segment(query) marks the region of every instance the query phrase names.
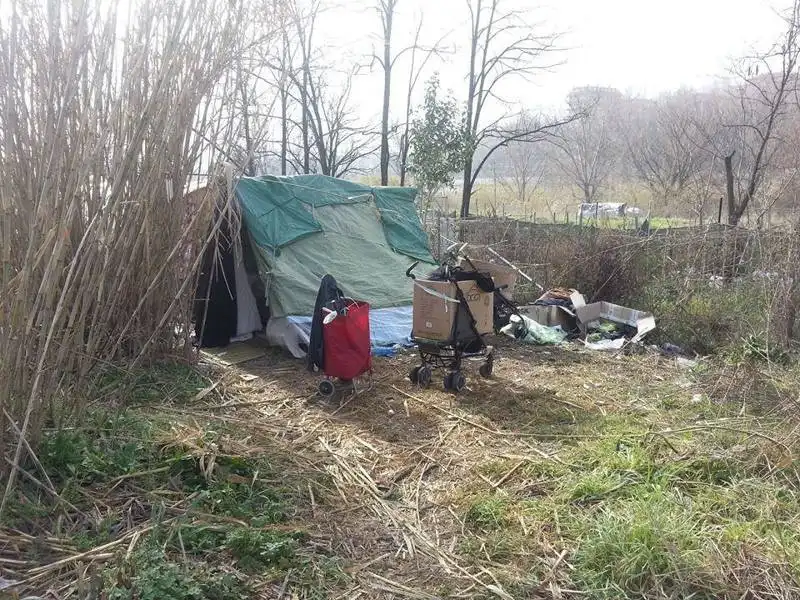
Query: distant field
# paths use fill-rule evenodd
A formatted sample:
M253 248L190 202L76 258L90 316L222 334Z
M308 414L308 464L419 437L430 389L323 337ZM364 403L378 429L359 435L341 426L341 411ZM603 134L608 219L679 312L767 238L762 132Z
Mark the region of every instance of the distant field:
M582 198L579 188L562 183L552 182L539 184L523 198L513 181L499 179L482 179L474 188L470 211L472 215L507 217L538 222L575 223ZM666 206L653 201L653 196L645 187L633 182L622 181L609 184L598 198L599 202L617 202L640 208L645 215L652 213L650 223L652 227L671 227L696 224L698 219L690 217L690 208L677 203ZM458 214L461 202L461 187L458 181L454 188L441 192L434 200L431 210ZM628 228L636 226L636 218L624 219L602 219L602 227ZM367 175L359 180L367 185L379 185L379 178ZM709 208L703 222L716 221L715 211ZM390 185L399 185L398 178L390 178Z
M567 185L551 184L539 186L523 200L513 185L506 182L482 182L474 189L470 213L482 216L502 216L540 222L575 222L581 199L577 190ZM640 208L646 214L651 211L652 195L646 190L635 184L621 183L610 187L598 200L602 202L617 202ZM437 207L444 212L458 212L461 200L461 190L459 186L436 199ZM691 219L681 218L679 208L659 207L652 206L653 217L666 219L671 223L692 223Z

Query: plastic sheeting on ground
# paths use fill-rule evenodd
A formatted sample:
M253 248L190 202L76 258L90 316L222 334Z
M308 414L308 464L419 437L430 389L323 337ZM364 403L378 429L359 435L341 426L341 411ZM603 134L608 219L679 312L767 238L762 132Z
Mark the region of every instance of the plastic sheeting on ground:
M405 346L412 346L409 337L412 327L412 306L407 306L392 308L376 309L370 310L370 323L371 343L372 347L386 347L398 345ZM305 358L308 345L312 320L311 316L291 316L279 318L273 318L269 320L265 333L269 344L285 348L296 358Z
M566 339L567 335L560 327L549 327L540 324L524 315L512 315L510 318L510 323L501 329L501 332L511 337L530 344L545 345L558 344L562 342Z

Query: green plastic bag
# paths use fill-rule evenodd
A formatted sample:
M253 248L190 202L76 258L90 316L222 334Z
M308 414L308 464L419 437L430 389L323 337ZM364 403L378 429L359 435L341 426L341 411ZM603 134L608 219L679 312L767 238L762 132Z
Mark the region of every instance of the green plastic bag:
M553 345L561 343L567 338L567 333L563 331L560 327L547 327L535 321L524 315L512 315L510 318L510 323L501 329L501 333L530 344L541 345Z

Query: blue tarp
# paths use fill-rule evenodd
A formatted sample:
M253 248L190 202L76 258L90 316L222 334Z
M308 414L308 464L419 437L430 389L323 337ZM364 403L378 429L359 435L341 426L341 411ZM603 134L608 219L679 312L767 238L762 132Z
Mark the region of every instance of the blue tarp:
M410 336L412 329L412 306L403 306L370 310L370 325L371 343L373 347L384 347L398 345L409 347L414 345L410 342ZM312 318L308 316L290 316L286 318L302 329L306 334L310 334Z

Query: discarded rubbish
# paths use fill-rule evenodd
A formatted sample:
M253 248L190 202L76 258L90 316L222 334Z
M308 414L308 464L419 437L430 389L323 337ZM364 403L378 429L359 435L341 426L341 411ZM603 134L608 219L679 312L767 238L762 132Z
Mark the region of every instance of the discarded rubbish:
M392 358L396 356L400 347L398 346L373 346L372 351L372 355L376 357L388 357Z
M677 367L684 369L692 369L698 366L698 361L679 356L676 359Z
M629 308L607 302L598 302L576 307L576 316L582 333L587 336L589 332L596 331L610 335L614 335L618 333L625 337L631 336L629 341L634 343L639 341L649 332L656 328L654 316L650 313ZM628 331L618 329L612 333L609 326L603 325L608 322L627 327Z
M667 356L677 356L686 355L686 351L681 347L674 344L668 343L664 343L660 349L663 354Z
M567 333L559 327L548 327L539 323L524 315L512 315L510 318L510 323L501 330L502 333L511 337L527 343L539 345L552 345L562 343L567 337Z
M585 299L578 291L571 289L554 288L546 292L531 305L522 307L521 311L538 323L549 327L560 326L564 331L571 332L577 330L577 322L575 312L576 307L585 305Z
M602 339L598 341L585 341L584 344L588 349L601 351L618 350L623 348L627 340L623 336L615 339Z

